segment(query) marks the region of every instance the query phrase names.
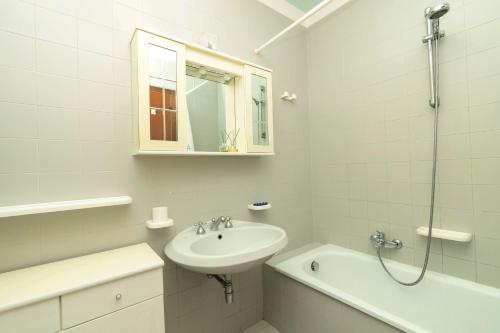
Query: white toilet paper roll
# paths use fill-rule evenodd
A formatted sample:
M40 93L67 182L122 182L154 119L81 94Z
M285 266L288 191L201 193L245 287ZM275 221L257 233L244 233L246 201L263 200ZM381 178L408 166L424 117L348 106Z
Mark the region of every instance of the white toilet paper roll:
M154 207L152 210L152 220L154 223L163 222L167 220L168 220L168 207Z

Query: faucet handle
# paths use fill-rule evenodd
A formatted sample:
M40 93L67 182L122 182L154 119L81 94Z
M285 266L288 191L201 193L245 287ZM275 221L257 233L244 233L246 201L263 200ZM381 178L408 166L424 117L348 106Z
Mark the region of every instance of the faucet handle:
M226 217L225 218L226 222L225 223L225 228L232 228L233 226L232 221L231 223L231 218L232 217L228 216Z
M194 228L195 228L197 236L198 235L202 235L206 233L205 226L206 225L205 222L201 222L201 221L199 222L194 224Z

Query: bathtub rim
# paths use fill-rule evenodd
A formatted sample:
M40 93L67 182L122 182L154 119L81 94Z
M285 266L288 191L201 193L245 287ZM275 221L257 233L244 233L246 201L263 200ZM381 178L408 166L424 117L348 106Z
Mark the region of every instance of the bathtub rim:
M314 259L312 257L327 253L346 254L361 257L360 259L379 263L376 257L366 253L331 244L318 245L301 253L278 262L275 260L270 266L276 271L313 289L350 306L373 317L405 332L418 333L432 333L428 330L408 321L370 304L310 275L304 271L303 267L306 262ZM500 289L492 287L438 272L430 271L427 273L433 279L486 295L500 298ZM392 260L387 259L387 266L393 267L417 274L419 273L419 268Z

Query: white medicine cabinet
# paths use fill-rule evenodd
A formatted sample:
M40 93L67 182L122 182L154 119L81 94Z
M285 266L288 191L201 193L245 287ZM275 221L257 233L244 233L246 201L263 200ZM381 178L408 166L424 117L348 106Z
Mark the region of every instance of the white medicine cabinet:
M135 155L198 155L237 156L274 155L273 136L272 72L268 69L216 51L162 36L142 29L136 29L131 43L132 55L132 88L134 116Z

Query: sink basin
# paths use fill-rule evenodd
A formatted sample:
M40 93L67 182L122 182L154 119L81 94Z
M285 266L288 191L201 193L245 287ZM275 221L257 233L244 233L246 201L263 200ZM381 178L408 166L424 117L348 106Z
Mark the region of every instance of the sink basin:
M222 223L218 231L207 230L206 234L197 235L193 228L188 228L180 233L165 246L165 253L168 258L184 268L201 273L214 274L229 274L242 272L264 262L287 245L287 236L285 231L278 227L266 224L233 220L233 228L225 229Z

